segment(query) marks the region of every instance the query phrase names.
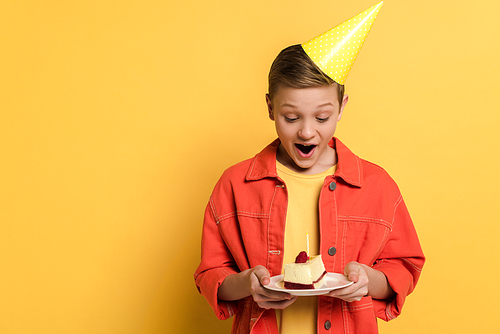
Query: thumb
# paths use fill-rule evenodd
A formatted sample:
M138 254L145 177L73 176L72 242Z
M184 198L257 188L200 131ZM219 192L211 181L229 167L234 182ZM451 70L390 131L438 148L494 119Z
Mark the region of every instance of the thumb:
M263 266L259 265L260 266L256 266L254 270L254 274L256 275L259 281L262 285L266 285L270 283L270 275L268 270Z
M359 272L360 266L355 262L349 262L344 269L344 273L350 281L357 283L359 279Z

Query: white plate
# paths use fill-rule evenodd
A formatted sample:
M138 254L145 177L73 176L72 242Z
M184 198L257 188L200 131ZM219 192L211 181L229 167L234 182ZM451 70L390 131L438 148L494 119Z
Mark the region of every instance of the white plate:
M264 287L270 290L288 293L295 296L314 296L327 294L331 291L349 286L355 282L353 282L348 280L346 276L336 273L327 273L326 279L324 285L317 289L288 289L284 288L283 275L279 275L271 277L269 285L264 285Z

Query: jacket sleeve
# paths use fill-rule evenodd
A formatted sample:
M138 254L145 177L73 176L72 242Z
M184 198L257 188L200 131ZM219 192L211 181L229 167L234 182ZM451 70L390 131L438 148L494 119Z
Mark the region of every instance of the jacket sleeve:
M415 229L405 204L401 196L395 203L393 221L393 227L386 245L373 266L373 268L383 272L386 276L390 285L396 294L395 298L391 300L373 300L376 316L386 321L396 318L400 314L407 295L413 291L421 273L425 260Z
M238 271L232 256L219 232L216 212L213 197L211 197L206 209L204 218L201 249L201 262L194 274L195 282L198 290L206 299L218 318L222 320L228 319L236 313L238 309L238 301L222 301L217 298L217 293L219 287L227 276L239 272Z

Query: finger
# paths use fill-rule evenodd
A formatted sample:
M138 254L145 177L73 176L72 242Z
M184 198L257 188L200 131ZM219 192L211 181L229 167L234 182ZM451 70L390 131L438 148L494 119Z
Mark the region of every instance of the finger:
M350 285L352 286L340 289L335 290L329 293L328 296L333 297L340 298L351 295L352 294L357 290L354 285Z
M337 290L332 292L331 295L339 298L342 297L358 295L364 296L367 294L368 290L366 285L352 285L352 286Z
M365 285L360 282L358 282L349 286L339 289L333 291L328 294L331 296L338 297L352 295L352 294L356 294L357 292L365 287Z
M359 301L363 297L367 295L368 291L367 285L362 282L358 282L351 285L351 286L329 292L328 296L338 298L350 302L355 300Z
M288 293L270 290L266 288L260 283L259 279L258 274L263 274L267 273L267 269L264 268L264 271L257 270L252 273L251 284L251 292L255 300L269 300L276 301L289 300L292 296Z
M295 295L294 297L288 300L280 301L266 301L258 302L256 301L259 306L260 307L266 309L283 309L289 306L296 301L297 297Z
M359 281L359 277L357 273L355 272L350 272L347 276L348 280L349 280L356 283Z
M270 283L270 275L268 270L263 266L259 266L261 265L254 267L253 275L254 273L258 279L259 283L262 285L266 285Z
M268 300L279 301L284 300L288 300L292 299L293 296L288 293L284 292L275 291L267 289L260 285L254 289L254 293L259 295Z

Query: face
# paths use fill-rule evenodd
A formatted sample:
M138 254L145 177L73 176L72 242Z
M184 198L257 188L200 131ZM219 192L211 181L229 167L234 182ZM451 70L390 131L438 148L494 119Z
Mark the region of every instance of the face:
M304 174L313 174L322 172L336 164L336 153L328 144L335 132L337 123L341 118L343 110L348 100L348 95L344 96L342 104L339 103L337 89L334 85L309 88L298 89L287 87L280 87L272 100L266 95L269 116L275 123L276 131L281 142L277 157L278 161L291 169Z

